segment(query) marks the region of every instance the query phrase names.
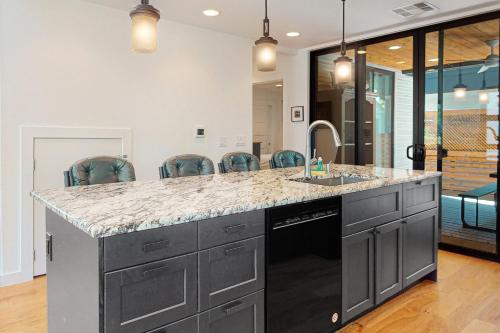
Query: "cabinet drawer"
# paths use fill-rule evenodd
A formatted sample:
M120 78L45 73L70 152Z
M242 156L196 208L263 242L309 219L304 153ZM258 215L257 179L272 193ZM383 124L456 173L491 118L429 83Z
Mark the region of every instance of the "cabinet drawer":
M156 329L148 332L149 333L198 333L198 316L194 316L189 318L188 318L161 328Z
M195 314L197 309L197 253L184 256L160 261L136 267L105 274L104 293L105 332L109 333L113 332L141 333Z
M245 241L233 243L200 252L199 257L199 302L200 312L264 288L264 266L265 262L264 251L264 236L253 238Z
M182 223L182 224L130 233L109 237L104 239L104 270L107 272L114 270L176 256L196 251L197 249L197 223Z
M204 249L228 243L262 235L265 233L265 219L264 210L259 210L240 214L235 214L216 218L199 222L199 248Z
M395 185L366 191L347 194L342 197L342 235L344 236L372 228L388 222L402 218L402 204L401 185Z
M199 317L199 333L264 333L265 322L264 321L264 292L260 291L237 300L223 305L203 313Z
M412 182L403 184L403 216L407 216L419 213L431 209L438 207L439 197L439 178L424 179L426 180Z

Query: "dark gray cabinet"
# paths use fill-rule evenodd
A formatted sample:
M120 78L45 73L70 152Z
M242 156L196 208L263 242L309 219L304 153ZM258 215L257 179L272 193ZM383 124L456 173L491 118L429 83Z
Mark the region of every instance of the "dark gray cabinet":
M199 315L199 333L264 333L264 292L261 291L220 306Z
M410 285L428 274L436 270L437 266L438 226L438 209L434 209L405 218L403 230L403 287Z
M375 258L374 235L373 230L369 230L342 238L342 321L345 322L367 310L375 305L374 283L375 263Z
M423 211L432 209L437 207L439 202L439 178L430 178L424 180L416 181L403 184L403 216L408 216L419 213Z
M342 235L344 236L378 226L401 218L402 216L402 196L401 185L396 185L375 189L347 194L342 197Z
M134 333L144 332L171 322L193 315L197 312L197 253L160 261L114 272L105 274L104 281L104 298L105 328L106 332L127 332Z
M202 311L264 288L264 281L265 277L264 273L265 259L264 249L265 243L264 236L258 237L213 248L199 253L199 305L200 311Z
M375 303L379 304L402 290L403 284L403 222L400 220L378 227L374 230L375 234Z

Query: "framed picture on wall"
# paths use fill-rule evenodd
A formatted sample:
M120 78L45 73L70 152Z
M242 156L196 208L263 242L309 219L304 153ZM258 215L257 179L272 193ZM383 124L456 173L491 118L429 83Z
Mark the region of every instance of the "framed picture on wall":
M291 121L294 122L303 122L304 120L304 106L293 106L295 107L291 107Z

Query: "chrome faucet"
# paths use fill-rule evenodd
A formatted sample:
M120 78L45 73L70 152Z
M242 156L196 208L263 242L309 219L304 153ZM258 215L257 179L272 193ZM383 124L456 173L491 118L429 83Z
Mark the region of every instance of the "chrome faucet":
M310 179L311 177L311 137L313 129L320 125L324 125L330 128L332 132L333 144L333 156L332 160L335 161L339 146L340 148L342 145L338 132L334 126L330 122L323 120L317 120L312 123L309 127L307 132L306 141L306 145L305 178Z

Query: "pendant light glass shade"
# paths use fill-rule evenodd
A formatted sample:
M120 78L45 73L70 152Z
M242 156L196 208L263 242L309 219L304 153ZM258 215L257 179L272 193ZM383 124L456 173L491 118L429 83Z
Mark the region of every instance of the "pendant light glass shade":
M345 56L341 56L334 61L335 65L335 80L336 84L347 84L351 82L352 80L352 61L349 57Z
M465 98L467 91L467 86L463 84L457 84L454 88L454 94L455 98L460 99L461 99Z
M156 51L157 47L157 23L160 17L159 11L157 9L150 5L148 0L142 0L141 4L136 7L131 11L130 15L132 22L132 28L131 37L133 50L140 53L152 53Z
M343 26L342 37L341 52L341 56L334 61L335 65L335 80L336 84L347 84L351 82L352 78L352 61L346 54L345 31L345 0L342 0L343 12Z
M489 96L487 92L480 92L478 95L478 99L480 104L488 104L489 102Z
M265 0L265 18L263 22L263 36L255 42L256 48L256 62L257 70L263 72L268 72L276 70L277 54L277 47L278 41L273 38L269 36L269 27L270 23L267 14L267 0Z
M271 38L262 37L262 38L255 42L256 48L256 57L257 67L258 71L267 72L276 70L277 52L277 41Z

